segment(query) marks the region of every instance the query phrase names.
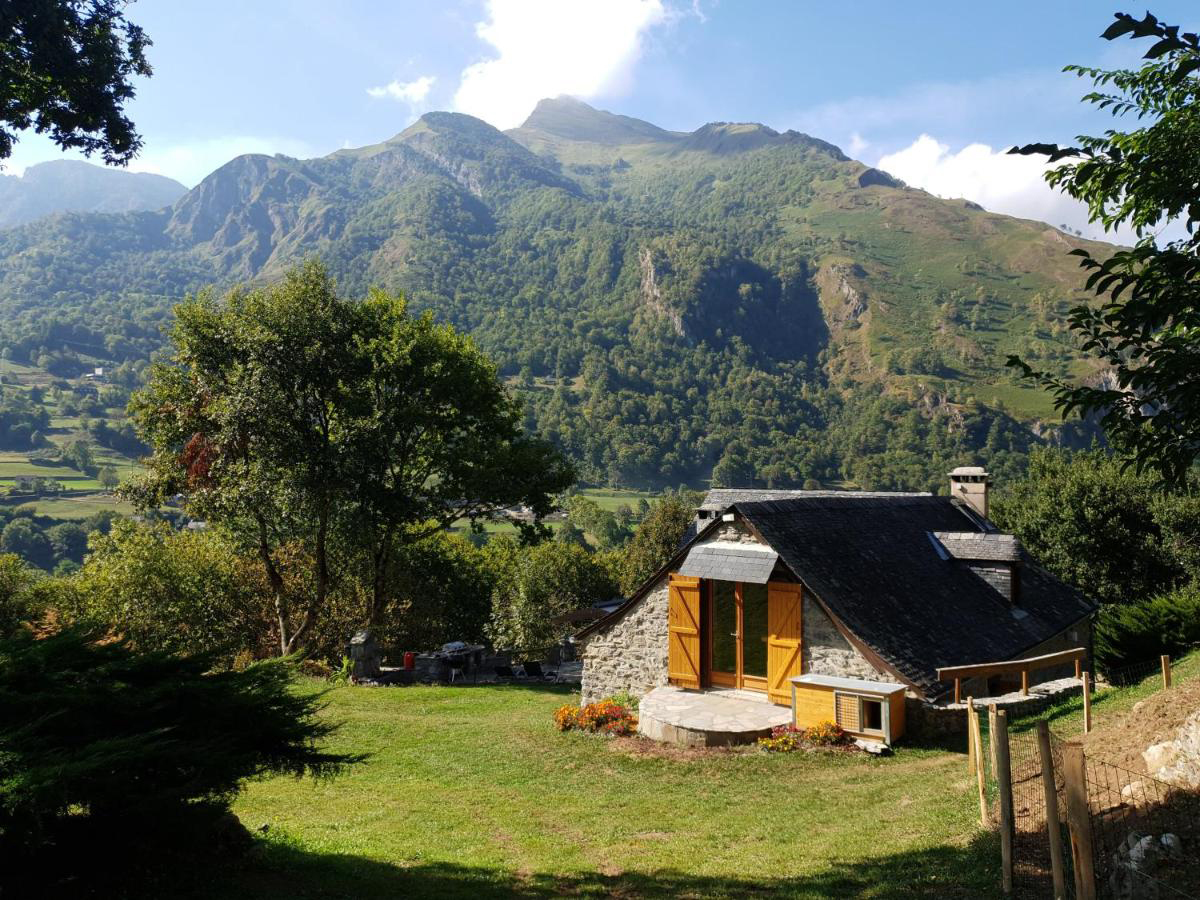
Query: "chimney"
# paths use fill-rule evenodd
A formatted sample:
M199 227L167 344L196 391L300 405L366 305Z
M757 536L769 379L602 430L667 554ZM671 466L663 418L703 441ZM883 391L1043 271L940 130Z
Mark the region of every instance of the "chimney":
M984 468L976 466L961 466L956 468L949 474L952 497L960 499L975 512L984 519L988 518L989 475Z

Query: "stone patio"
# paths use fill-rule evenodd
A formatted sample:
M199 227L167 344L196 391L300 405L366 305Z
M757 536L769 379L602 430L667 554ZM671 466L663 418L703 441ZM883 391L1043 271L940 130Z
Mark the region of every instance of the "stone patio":
M726 746L753 742L760 737L768 735L773 727L788 724L792 719L791 708L770 703L765 695L756 692L731 690L687 691L666 685L652 690L641 699L638 713L640 733L656 741L694 747Z

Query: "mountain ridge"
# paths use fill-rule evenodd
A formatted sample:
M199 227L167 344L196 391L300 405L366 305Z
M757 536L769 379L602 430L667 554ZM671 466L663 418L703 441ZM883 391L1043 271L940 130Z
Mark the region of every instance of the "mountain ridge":
M164 176L148 173L134 173L75 160L55 160L28 166L22 175L6 175L0 172L0 228L14 227L50 215L66 212L125 212L160 209L171 205L187 192L185 185Z
M1107 247L906 186L819 139L754 123L710 123L684 134L561 98L541 102L522 126L506 133L464 114L431 112L385 142L308 160L252 155L230 160L164 212L69 217L0 232L0 312L13 312L0 340L25 357L53 348L44 337L46 318L69 318L103 344L92 308L98 295L166 315L167 299L212 284L269 280L299 260L319 255L349 293L375 285L409 294L412 304L471 332L526 399L530 425L557 439L592 481L661 485L716 476L781 484L852 482L872 486L936 486L948 461L1017 466L1028 447L1058 433L1045 395L1015 382L1002 361L1012 351L1074 377L1091 373L1064 325L1080 279L1069 249ZM153 352L152 336L130 332L128 356ZM871 417L893 423L895 435L861 432Z

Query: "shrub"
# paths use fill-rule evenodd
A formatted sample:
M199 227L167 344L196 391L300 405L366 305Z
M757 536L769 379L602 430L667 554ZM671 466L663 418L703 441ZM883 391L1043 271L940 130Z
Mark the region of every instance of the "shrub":
M803 748L805 744L803 730L792 724L773 727L770 737L758 738L758 746L768 752L792 752Z
M841 744L846 741L846 736L841 726L831 721L822 721L804 731L806 740L817 746L831 746Z
M566 704L556 709L554 715L554 719L555 727L560 731L566 731L578 727L578 719L580 707L570 704Z
M291 690L291 669L283 660L256 664L243 671L210 673L211 656L176 657L162 652L137 654L122 642L97 643L80 631L66 631L40 640L25 632L0 640L0 859L13 860L52 842L61 848L61 834L74 833L85 819L97 834L139 836L147 829L169 829L195 806L225 807L246 779L271 773L328 775L356 758L325 753L317 744L334 726L317 721L318 698Z
M1102 671L1109 672L1119 667L1156 658L1162 654L1176 654L1200 643L1200 587L1193 585L1137 602L1103 607L1096 621L1094 648L1098 665Z
M636 732L637 719L628 708L610 698L581 707L567 705L560 707L554 714L555 725L561 731L575 729L614 736L626 736Z

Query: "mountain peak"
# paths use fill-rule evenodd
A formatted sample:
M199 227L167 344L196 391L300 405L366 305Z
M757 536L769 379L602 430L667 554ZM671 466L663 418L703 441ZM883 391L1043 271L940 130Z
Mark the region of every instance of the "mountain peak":
M517 132L538 132L544 135L575 141L614 145L678 140L679 135L642 120L597 109L578 99L564 95L541 100Z

